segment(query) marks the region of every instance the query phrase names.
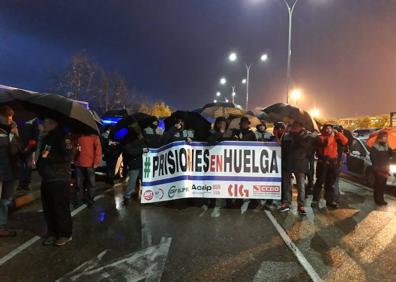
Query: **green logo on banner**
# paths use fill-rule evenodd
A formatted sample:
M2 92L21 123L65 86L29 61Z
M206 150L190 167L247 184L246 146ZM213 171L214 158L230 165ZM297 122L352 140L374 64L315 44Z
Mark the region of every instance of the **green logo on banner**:
M151 164L150 157L146 157L144 163L144 178L148 178L150 174L151 168Z

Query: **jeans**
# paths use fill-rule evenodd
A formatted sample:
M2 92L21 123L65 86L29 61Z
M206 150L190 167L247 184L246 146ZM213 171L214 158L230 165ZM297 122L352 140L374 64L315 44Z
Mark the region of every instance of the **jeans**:
M44 183L44 181L41 185L41 193L43 209L45 220L47 224L47 230L48 235L52 236L61 237L70 237L72 234L72 220L70 210L70 188L69 181L53 181L55 182Z
M284 172L282 182L282 203L287 205L290 206L292 201L292 173L288 172ZM305 173L294 173L296 179L297 185L298 196L297 199L298 207L304 207L305 203Z
M95 187L95 170L94 168L82 167L76 167L76 180L77 184L75 190L74 189L73 201L77 203L80 201L81 197L81 193L83 194L83 198L85 202L89 202L93 200L93 198Z
M317 164L316 175L317 173L317 179L314 188L313 201L319 201L323 185L324 185L325 193L324 197L327 203L331 203L335 200L334 195L334 186L337 176L337 166L335 162L329 161L319 160Z
M0 228L4 228L7 224L8 215L8 211L9 207L12 202L13 196L17 187L19 181L13 180L9 181L0 181Z
M140 179L141 177L142 170L140 169L131 169L129 172L129 181L126 189L124 193L124 198L129 199L133 196L132 195L137 193L136 188L136 183L139 177Z

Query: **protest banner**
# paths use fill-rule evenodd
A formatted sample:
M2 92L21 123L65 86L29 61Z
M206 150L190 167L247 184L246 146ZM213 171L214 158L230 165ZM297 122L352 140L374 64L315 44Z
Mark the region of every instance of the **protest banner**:
M142 203L149 203L186 198L231 198L254 199L272 199L279 200L281 196L281 147L275 142L248 142L226 141L220 143L215 146L200 142L187 143L183 141L177 141L157 149L151 149L143 157Z

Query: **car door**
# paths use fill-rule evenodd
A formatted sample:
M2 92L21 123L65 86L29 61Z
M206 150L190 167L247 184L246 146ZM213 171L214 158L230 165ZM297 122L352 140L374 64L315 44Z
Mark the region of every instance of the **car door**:
M360 141L356 138L354 138L350 147L350 152L347 158L347 167L349 171L355 173L363 175L364 171L364 162L366 155L367 155L363 146Z

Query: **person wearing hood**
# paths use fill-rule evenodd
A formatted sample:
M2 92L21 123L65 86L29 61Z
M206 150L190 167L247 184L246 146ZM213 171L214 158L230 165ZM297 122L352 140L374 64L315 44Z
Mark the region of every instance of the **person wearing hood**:
M298 206L298 211L300 215L306 215L305 206L305 178L309 168L308 152L313 144L314 136L304 128L302 123L295 121L292 125L289 132L284 135L282 139L282 182L283 182L282 189L282 198L280 212L287 212L290 210L292 198L292 174L294 174L297 184L297 190L298 194L297 198Z
M348 141L347 137L337 130L330 124L325 124L322 129L322 133L316 140L316 144L318 159L316 170L316 182L314 186L313 197L311 204L311 208L318 208L319 206L320 195L324 184L325 194L326 206L332 208L338 208L338 203L335 202L334 193L334 185L336 180L339 149L339 144L346 145Z
M281 122L275 122L274 124L273 131L274 141L278 143L278 144L282 144L281 143L282 138L286 131L286 127L285 123Z
M267 130L266 120L260 120L261 123L260 124L256 126L256 133L255 131L257 141L265 142L269 142L274 140L274 136L269 132Z
M228 129L228 126L226 118L222 117L217 117L214 124L213 128L210 130L210 134L207 141L211 145L215 145L219 142L221 142L225 140L226 140L230 139L226 137L226 133Z
M162 132L158 126L158 118L151 123L148 127L144 128L142 133L144 138L145 144L146 144L148 148L158 148L162 146L163 144L163 137Z
M16 189L18 185L20 155L22 151L22 142L20 139L16 124L13 120L14 113L13 109L8 106L2 106L0 109L0 237L15 237L17 232L7 229L8 213L9 206L10 206Z
M47 117L43 122L44 132L47 134L42 138L37 165L37 169L42 179L41 188L41 197L44 216L47 226L47 235L42 244L46 246L54 245L59 246L63 246L72 240L72 221L70 209L70 191L71 169L71 164L73 160L74 152L73 142L71 136L63 131L58 122Z
M393 154L392 150L388 146L388 136L386 132L379 133L376 141L370 151L370 158L372 162L375 175L374 195L374 201L376 205L383 206L388 204L384 199L384 193L388 176L389 176L389 167L391 158Z
M250 124L251 124L248 118L248 117L243 116L240 120L240 124L239 122L240 128L233 131L232 134L232 138L233 140L242 141L257 141L255 133L250 129Z
M163 143L165 144L177 141L185 141L189 143L191 143L195 138L195 130L186 128L185 122L182 118L178 118L175 123L173 127L172 127L163 134Z

